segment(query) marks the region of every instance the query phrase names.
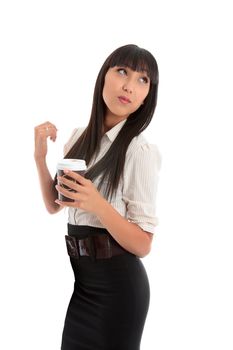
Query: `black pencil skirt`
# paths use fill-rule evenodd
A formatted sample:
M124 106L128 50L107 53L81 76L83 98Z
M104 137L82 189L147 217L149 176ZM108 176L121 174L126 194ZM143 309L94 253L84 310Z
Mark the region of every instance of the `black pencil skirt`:
M98 259L94 260L87 256L83 256L78 259L69 257L75 278L73 294L69 303L63 329L61 350L139 350L144 326L149 306L150 292L149 283L146 271L140 259L136 256L127 252L125 254L103 259ZM76 226L68 224L68 234L83 238L96 233L105 234L109 234L107 230L88 226Z

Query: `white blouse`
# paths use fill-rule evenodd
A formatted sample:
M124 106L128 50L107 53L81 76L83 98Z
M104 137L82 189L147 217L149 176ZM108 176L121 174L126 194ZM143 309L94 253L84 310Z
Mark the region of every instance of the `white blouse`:
M115 195L109 203L124 217L129 221L134 223L141 227L145 232L155 233L155 228L158 224L158 219L156 216L156 196L159 177L159 171L161 167L161 155L156 145L148 143L142 134L133 138L127 150L126 155L123 175L120 181ZM69 208L68 223L75 225L87 225L97 227L104 227L98 219L96 215L77 208ZM119 123L103 135L99 153L93 157L87 169L100 160L108 150L126 121L126 119ZM86 128L79 128L74 130L70 138L64 147L64 155L71 148ZM96 187L101 176L92 181ZM106 185L103 184L100 193L104 196L103 192Z

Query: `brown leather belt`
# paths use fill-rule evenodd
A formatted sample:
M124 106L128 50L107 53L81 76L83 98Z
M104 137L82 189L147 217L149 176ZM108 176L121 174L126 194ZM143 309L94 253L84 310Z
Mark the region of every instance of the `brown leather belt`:
M101 235L89 236L83 239L78 239L77 237L69 235L65 235L66 244L67 248L68 255L73 258L79 258L82 256L88 256L92 258L92 260L99 259L104 259L123 254L130 253L122 247L114 240L106 234L99 234Z

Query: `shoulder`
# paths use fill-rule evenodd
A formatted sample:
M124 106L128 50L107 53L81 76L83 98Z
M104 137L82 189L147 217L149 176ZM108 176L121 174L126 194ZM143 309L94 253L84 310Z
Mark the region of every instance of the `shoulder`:
M76 142L78 139L82 134L85 129L85 127L78 127L80 128L75 128L72 132L67 142L65 143L64 148L64 154L66 154L72 147Z
M158 169L161 169L162 157L157 144L152 143L154 144L148 142L148 141L143 134L139 134L139 135L133 138L127 150L126 157L126 161L128 161L132 162L132 161L148 163L149 162L157 166Z

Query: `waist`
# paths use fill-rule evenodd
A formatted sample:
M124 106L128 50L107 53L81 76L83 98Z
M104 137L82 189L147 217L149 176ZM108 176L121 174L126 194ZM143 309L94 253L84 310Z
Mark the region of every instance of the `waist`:
M65 236L66 243L68 255L73 258L78 259L83 256L89 256L92 260L99 259L106 259L115 256L123 254L132 254L125 249L115 241L108 231L106 229L102 228L87 226L83 226L73 225L68 223L68 235Z

